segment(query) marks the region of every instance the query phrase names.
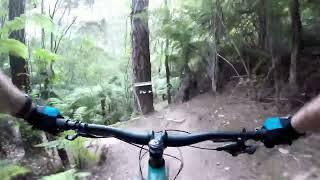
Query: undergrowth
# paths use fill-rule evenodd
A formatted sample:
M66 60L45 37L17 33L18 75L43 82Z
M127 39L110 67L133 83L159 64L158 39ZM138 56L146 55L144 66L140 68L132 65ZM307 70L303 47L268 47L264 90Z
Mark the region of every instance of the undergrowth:
M2 180L10 180L18 176L24 175L30 172L31 172L30 169L27 168L4 160L0 160L0 176Z
M75 169L71 169L66 171L58 173L43 177L39 180L79 180L86 179L86 177L90 175L90 173L84 172L80 172Z

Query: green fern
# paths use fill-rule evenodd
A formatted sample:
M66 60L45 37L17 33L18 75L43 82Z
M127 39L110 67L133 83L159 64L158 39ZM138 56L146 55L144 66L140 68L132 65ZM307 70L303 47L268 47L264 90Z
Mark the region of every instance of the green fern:
M46 31L47 32L55 34L57 33L58 28L57 26L48 15L40 14L33 14L27 18L27 23L33 24L40 27Z
M23 15L19 17L15 17L13 20L9 21L6 21L2 28L0 30L1 38L8 38L9 34L14 31L20 30L24 28L25 28L26 19L24 15Z
M26 46L24 44L17 40L13 39L0 39L0 54L4 53L8 53L12 55L21 57L25 59L28 57L28 50Z
M0 163L0 176L2 180L10 180L15 177L26 174L30 172L31 172L30 169L24 167L11 163L8 161L1 160Z
M25 16L27 15L22 15L18 17L16 17L12 20L8 21L6 21L0 31L1 38L8 38L9 34L14 31L20 30L25 28L26 24L31 24L39 26L48 32L56 33L57 29L57 28L53 21L48 16L40 14L32 14L34 15Z
M86 177L90 176L90 173L86 172L79 172L75 169L71 169L69 170L55 174L47 176L41 178L41 180L77 180L86 179Z
M37 59L38 60L43 61L47 63L49 63L51 61L55 61L61 59L61 56L54 53L48 50L44 49L35 49L37 50L33 51L33 57Z
M71 131L70 132L64 133L59 139L52 141L35 145L35 147L52 149L53 148L64 149L68 152L70 152L74 161L75 165L78 169L82 169L86 167L87 167L88 164L91 164L97 160L97 157L92 153L85 147L86 142L86 138L79 137L75 140L71 141L65 139L65 136L69 134L75 134L73 133L75 132Z

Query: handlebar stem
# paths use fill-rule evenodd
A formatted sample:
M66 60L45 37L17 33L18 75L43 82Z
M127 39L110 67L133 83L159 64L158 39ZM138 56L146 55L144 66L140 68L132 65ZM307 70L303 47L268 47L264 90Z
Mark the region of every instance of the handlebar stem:
M165 162L163 158L163 153L165 148L165 142L168 136L166 131L156 132L152 131L151 139L150 140L148 144L149 150L150 159L149 160L149 165L154 168L158 168L163 167Z

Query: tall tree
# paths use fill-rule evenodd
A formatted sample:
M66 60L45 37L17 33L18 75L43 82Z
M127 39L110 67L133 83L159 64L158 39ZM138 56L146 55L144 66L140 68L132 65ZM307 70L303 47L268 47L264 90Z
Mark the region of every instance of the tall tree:
M135 100L139 106L140 110L144 115L154 110L153 103L152 84L146 83L151 81L151 67L150 58L149 39L148 16L147 10L149 2L149 0L132 0L132 15L131 19L132 33L132 53L133 75L133 81L135 84ZM137 84L141 84L138 87Z
M27 61L21 57L13 56L10 55L10 63L12 80L13 84L17 86L20 90L25 90L23 91L28 92L31 90L30 87L30 81L28 73L28 68ZM25 0L10 0L9 3L9 20L13 20L15 17L19 17L20 15L24 14L25 10ZM22 30L14 31L10 34L10 38L15 39L23 43L25 43L25 29L20 29Z
M268 2L267 1L269 0L260 0L259 3L259 5L257 9L258 20L259 24L258 35L258 42L259 48L263 49L264 51L267 46L267 26L267 10L268 8L266 7Z
M268 46L270 49L271 58L272 62L271 70L273 74L274 85L275 93L275 100L278 112L279 110L280 90L279 83L280 79L279 78L279 60L280 58L279 53L276 48L279 45L277 40L278 40L279 37L275 30L276 22L275 24L276 19L273 15L271 10L268 11L269 15L267 19L268 33L268 42L269 42Z
M168 104L171 104L171 90L170 75L169 58L169 38L166 38L165 45L165 71L166 75L167 91L167 96ZM165 0L166 17L165 18L164 23L168 23L169 19L170 13L168 6L168 4L167 0Z
M300 14L300 10L299 0L290 0L290 10L291 26L292 30L291 45L291 55L290 74L289 79L290 87L295 90L296 90L297 86L297 63L299 60L301 44L301 32L302 28Z
M209 50L208 54L209 64L209 72L211 80L211 86L212 92L217 93L218 89L219 80L218 75L219 75L218 54L218 47L220 43L220 39L222 35L222 28L221 24L222 18L222 11L221 7L220 2L219 0L214 0L216 1L211 1L211 9L210 28L211 40L209 43Z

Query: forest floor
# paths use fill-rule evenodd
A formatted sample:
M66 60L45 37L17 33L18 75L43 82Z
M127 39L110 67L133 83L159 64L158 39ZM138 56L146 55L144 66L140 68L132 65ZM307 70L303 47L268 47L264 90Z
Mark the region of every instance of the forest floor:
M183 158L184 166L182 171L178 178L183 180L206 179L232 180L259 179L263 180L276 179L291 179L295 180L312 179L320 179L320 152L318 151L320 147L319 141L320 139L316 134L305 139L299 140L291 146L283 146L270 149L266 149L261 145L254 155L248 155L244 154L237 157L233 157L225 152L218 152L194 149L189 147L180 148ZM165 107L161 107L153 114L129 121L121 125L121 127L137 130L149 130L174 129L185 130L193 132L212 130L240 130L244 127L252 130L260 125L266 116L276 115L275 106L271 103L261 103L253 101L239 95L232 95L226 93L215 96L208 94L202 94L183 104L173 105ZM108 180L133 179L141 179L139 175L139 163L138 158L139 148L112 138L97 140L100 145L106 145L108 149L105 162L99 166L93 168L91 179L104 179ZM179 167L179 162L169 157L166 157L166 164L169 164L170 170L169 174L172 180ZM165 152L179 157L179 151L173 148L168 148ZM143 171L146 172L147 157L143 159ZM212 147L215 145L207 142L200 145Z

